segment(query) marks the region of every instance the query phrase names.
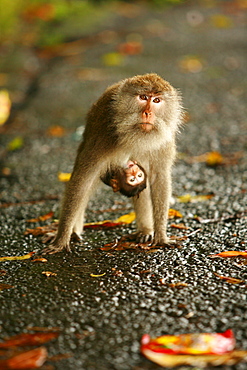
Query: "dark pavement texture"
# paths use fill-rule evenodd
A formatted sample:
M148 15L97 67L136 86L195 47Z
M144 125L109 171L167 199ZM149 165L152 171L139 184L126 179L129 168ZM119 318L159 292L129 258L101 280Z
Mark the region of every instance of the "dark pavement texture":
M85 113L108 85L131 75L156 72L181 91L188 118L178 138L178 160L174 168L174 198L185 194L198 195L214 193L213 198L203 202L175 203L172 207L181 212L184 218L169 223L183 222L189 229L185 232L168 227L169 234L182 236L201 229L182 242L182 248L142 251L134 250L106 252L99 248L127 232L134 230L134 225L112 230L86 230L83 243L74 246L73 254L61 253L48 257L47 264L34 264L30 260L1 262L0 282L14 287L0 291L0 339L24 332L33 327L60 327L58 339L46 345L50 356L60 353L70 353L71 357L51 364L55 369L118 370L160 369L139 354L140 339L145 332L153 336L194 332L221 332L231 327L236 335L238 347L247 350L247 316L246 293L247 275L246 264L236 259L210 259L208 255L227 250L246 250L247 159L246 84L246 12L236 7L230 10L221 2L211 7L193 2L188 5L150 11L138 6L134 17L113 14L81 48L50 60L39 59L29 51L27 64L39 71L35 84L37 90L32 92L21 109L16 111L14 119L2 129L1 142L2 167L11 169L10 175L1 174L0 256L21 255L43 247L40 238L22 235L26 228L46 224L51 221L29 224L25 221L54 210L57 217L64 184L57 181L57 172L71 172L78 142L79 132L85 121ZM87 213L87 221L114 219L131 211L131 202L103 187L90 202ZM119 54L111 54L127 39L137 40L144 50L134 55L127 55L115 65L111 65ZM227 163L212 168L190 158L212 151L220 152ZM21 136L25 143L18 151L6 152L6 144L17 136ZM49 128L56 125L64 127L67 133L61 137L49 136ZM26 88L25 82L14 69L15 86L21 95ZM220 275L240 278L244 283L231 284L215 276L214 272ZM205 219L216 219L219 221L201 224L195 219L195 215ZM220 368L246 370L246 364L239 364L234 367L226 366ZM47 278L42 275L43 270L57 273L56 277ZM187 287L171 288L169 283L187 283ZM89 274L104 274L101 278ZM160 284L160 278L167 284Z

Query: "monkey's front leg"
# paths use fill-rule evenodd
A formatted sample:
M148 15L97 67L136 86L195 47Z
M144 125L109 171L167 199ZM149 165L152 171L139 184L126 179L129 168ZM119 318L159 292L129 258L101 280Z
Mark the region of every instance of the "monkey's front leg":
M153 212L151 199L150 192L150 187L147 183L147 188L144 190L137 196L133 198L133 202L136 215L137 230L136 234L136 240L141 243L149 242L153 241L154 232L153 225Z
M62 205L61 213L59 221L58 231L56 237L52 243L41 252L44 254L53 254L62 251L62 250L71 251L70 244L70 240L74 227L76 227L79 215L83 215L87 205L89 197L93 188L94 188L95 181L98 175L97 166L95 166L91 171L78 167L75 169L69 182L66 187L64 198Z

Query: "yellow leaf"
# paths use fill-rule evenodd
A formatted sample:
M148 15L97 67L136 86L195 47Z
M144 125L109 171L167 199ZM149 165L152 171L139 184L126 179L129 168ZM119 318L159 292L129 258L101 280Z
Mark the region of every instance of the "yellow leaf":
M184 57L180 60L179 65L180 69L181 69L185 72L196 73L201 72L203 68L203 64L202 59L196 56L191 56L189 55Z
M168 217L171 218L182 218L183 216L180 212L174 209L169 209L169 213Z
M177 197L178 201L182 203L186 203L190 202L194 203L204 201L206 201L210 199L214 196L213 194L201 195L199 195L193 196L189 194L185 194L185 195Z
M109 66L118 66L123 64L124 57L119 53L115 52L111 52L113 53L108 53L103 56L103 61L104 65Z
M225 354L221 355L214 355L209 354L205 355L175 355L177 356L166 354L160 353L156 353L150 350L143 350L142 353L150 360L165 368L170 367L186 366L187 365L197 368L199 363L200 369L211 365L212 366L227 365L231 366L240 362L241 361L246 361L247 355L247 351L243 351L235 350Z
M60 172L59 171L58 176L59 181L63 182L67 182L69 181L71 177L71 173L64 173Z
M223 161L223 157L219 152L215 151L213 152L211 152L207 153L206 160L207 165L211 166L215 166L221 164Z
M20 260L30 259L35 252L29 252L28 254L21 256L12 256L0 257L0 262L5 261Z
M105 275L107 273L102 273L104 274L98 274L100 275L94 274L90 274L91 277L100 277Z
M7 148L8 151L12 151L20 149L23 145L23 138L21 137L15 137L13 140L8 143Z
M177 197L178 201L182 203L186 203L191 201L192 196L190 194L187 194Z
M233 22L232 21L229 17L222 14L216 14L211 17L211 21L214 26L214 27L219 28L231 28L233 26Z
M245 258L247 258L247 252L241 251L229 250L231 251L226 251L218 253L219 254L209 255L209 257L214 258L219 257L228 258L241 256Z
M6 90L1 90L0 93L0 126L4 124L7 120L9 118L11 106L11 102L8 91Z
M113 222L117 223L122 222L127 224L132 223L135 219L136 217L135 212L131 212L128 214L126 214L120 217Z
M57 276L57 273L55 273L48 271L44 271L41 273L47 277L53 277Z
M112 223L112 221L110 220L105 220L103 221L93 222L89 223L85 223L84 226L85 227L86 226L101 225L105 224L106 223Z

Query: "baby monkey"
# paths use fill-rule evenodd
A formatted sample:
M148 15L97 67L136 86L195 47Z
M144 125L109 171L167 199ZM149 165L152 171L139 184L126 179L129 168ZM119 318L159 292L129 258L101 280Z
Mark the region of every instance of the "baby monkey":
M146 180L147 176L145 171L143 167L135 161L128 160L126 167L117 166L112 168L108 169L105 175L100 178L106 185L111 186L114 192L119 192L124 195L128 197L133 197L137 195L146 188Z

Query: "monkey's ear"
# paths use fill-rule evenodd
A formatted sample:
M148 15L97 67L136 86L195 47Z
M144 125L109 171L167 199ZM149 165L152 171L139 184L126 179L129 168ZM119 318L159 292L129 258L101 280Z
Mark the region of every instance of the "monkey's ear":
M110 184L114 192L116 192L120 190L120 188L118 180L114 179L111 179L110 182Z

